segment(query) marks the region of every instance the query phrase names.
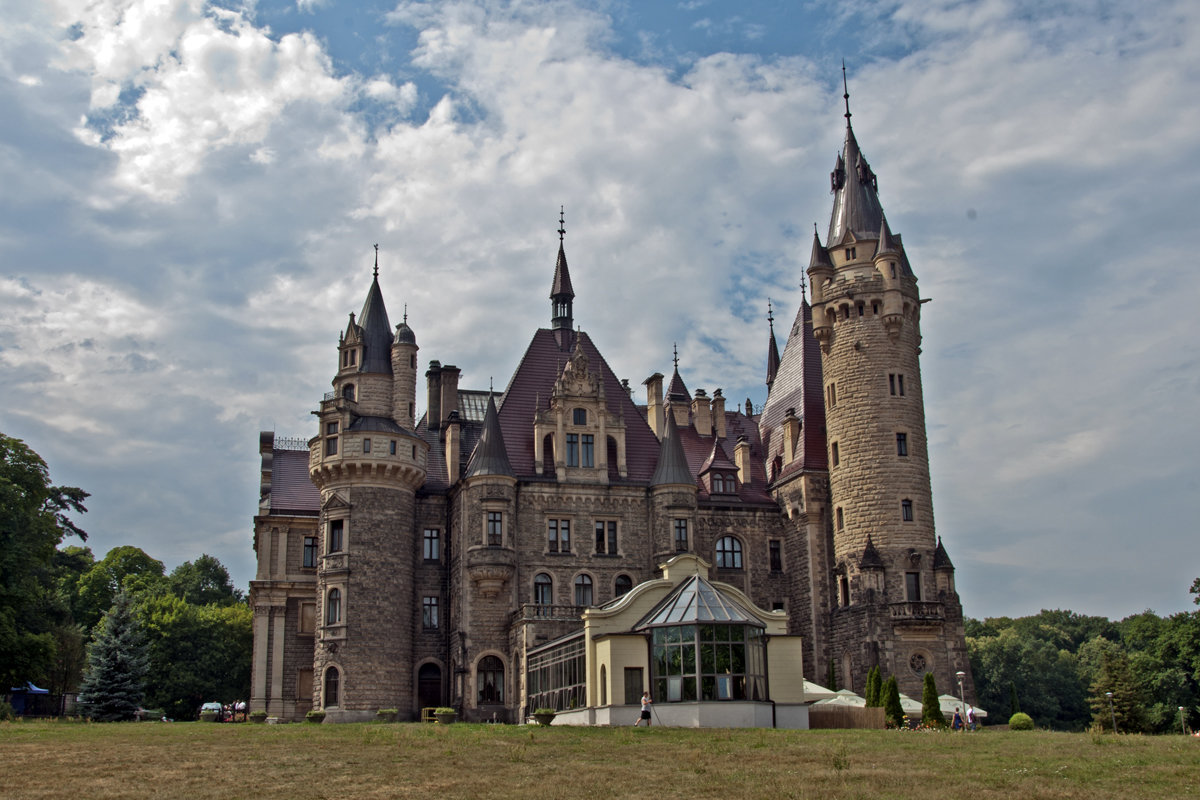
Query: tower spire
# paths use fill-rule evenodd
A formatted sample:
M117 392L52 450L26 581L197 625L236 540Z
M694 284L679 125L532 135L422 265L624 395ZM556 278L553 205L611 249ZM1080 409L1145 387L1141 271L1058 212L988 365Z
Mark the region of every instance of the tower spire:
M780 363L780 357L776 340L773 328L773 311L770 298L768 298L768 313L767 317L769 324L769 341L768 350L766 383L769 393L773 385Z
M560 242L550 297L552 304L552 313L551 328L555 331L560 349L565 350L569 348L573 323L573 301L575 294L572 286L564 248L565 230L565 207L561 206L558 231Z
M848 87L845 62L843 57L842 66L844 91L845 113L844 115L846 119L848 128L851 128L851 114L849 106L849 100Z
M379 246L377 242L374 246L375 253L374 274L373 278L377 279L379 272L378 258Z

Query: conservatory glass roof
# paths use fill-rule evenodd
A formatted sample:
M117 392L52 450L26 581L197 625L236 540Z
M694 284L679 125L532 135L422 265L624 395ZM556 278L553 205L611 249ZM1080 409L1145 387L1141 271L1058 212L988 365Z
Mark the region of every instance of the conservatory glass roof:
M633 629L640 630L652 627L716 622L746 624L764 628L764 624L737 601L717 588L699 575L695 575L682 583L649 612Z

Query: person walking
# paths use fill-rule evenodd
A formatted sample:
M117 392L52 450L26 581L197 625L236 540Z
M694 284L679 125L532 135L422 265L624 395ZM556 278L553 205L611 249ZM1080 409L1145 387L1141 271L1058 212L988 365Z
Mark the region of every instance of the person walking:
M650 727L651 723L651 699L648 690L643 692L641 699L641 709L639 719L634 724L635 727L639 726L644 720L646 727Z
M956 706L952 720L952 729L956 732L961 731L964 726L960 708Z
M968 705L966 718L967 726L970 731L975 731L977 726L977 722L975 713L973 707L969 706Z

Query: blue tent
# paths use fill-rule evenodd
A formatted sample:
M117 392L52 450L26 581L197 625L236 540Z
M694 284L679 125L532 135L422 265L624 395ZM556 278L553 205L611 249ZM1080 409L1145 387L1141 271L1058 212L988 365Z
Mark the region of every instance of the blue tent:
M37 687L29 681L24 686L11 688L11 698L10 703L16 716L25 716L27 713L27 707L33 705L29 702L34 696L41 695L49 695L49 690Z

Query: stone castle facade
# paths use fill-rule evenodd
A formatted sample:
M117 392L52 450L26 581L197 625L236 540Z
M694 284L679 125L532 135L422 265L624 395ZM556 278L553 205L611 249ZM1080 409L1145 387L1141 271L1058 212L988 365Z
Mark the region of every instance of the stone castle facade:
M808 270L813 302L802 301L780 354L772 324L766 357L768 396L762 409L727 407L721 389L688 391L678 370L646 378L644 405L612 371L586 332L574 328L572 285L561 235L552 285L550 327L537 330L503 393L461 389L458 368L431 360L424 372L426 414L416 418L419 347L406 321L392 328L376 273L360 315L352 314L337 346L337 371L317 411L318 434L302 443L261 434L261 502L254 524L258 570L250 591L255 616L251 709L294 720L315 707L334 720L364 719L395 707L403 720L434 706L455 706L464 718L519 722L525 713L526 653L582 628L581 614L659 576L659 565L684 552L714 565L712 578L737 588L761 608L787 611L789 633L801 636L805 678L823 684L832 667L839 685L861 691L871 666L896 676L902 692L919 697L924 673L932 670L942 691L952 691L962 670L968 695L973 693L953 566L934 528L919 357L921 301L914 272L879 203L876 177L858 147L847 107L845 144L830 178L835 201L824 246L816 233Z

